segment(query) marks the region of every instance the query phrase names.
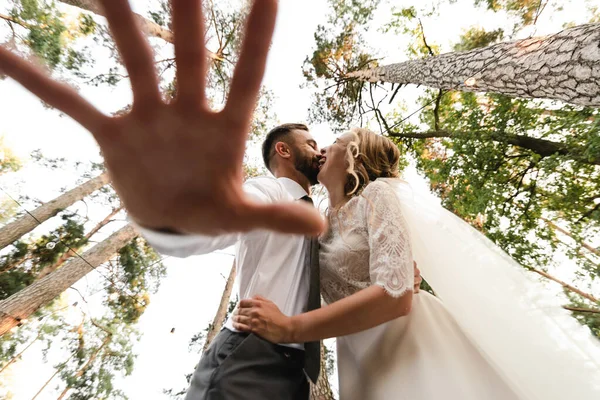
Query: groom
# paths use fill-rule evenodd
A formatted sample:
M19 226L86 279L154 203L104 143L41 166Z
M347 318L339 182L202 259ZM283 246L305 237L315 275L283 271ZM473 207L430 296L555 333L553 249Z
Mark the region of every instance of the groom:
M261 230L241 234L207 235L177 235L139 227L139 229L151 245L161 253L179 257L206 253L236 245L237 281L240 299L259 295L272 300L286 315L295 315L320 307L318 264L318 245L316 238ZM268 342L254 335L236 331L230 318L203 355L192 378L186 399L260 399L264 398L305 400L310 396L307 376L316 383L320 366L320 347L318 342L280 345ZM311 205L310 188L317 183L321 153L305 124L285 124L272 129L267 135L261 148L265 165L274 176L250 179L242 186L247 196L259 203L306 202Z
M242 163L251 120L262 79L275 22L277 0L256 0L249 14L240 55L225 108L217 113L210 109L205 94L205 73L207 66L201 0L172 0L172 19L176 65L177 95L171 102L165 102L160 92L152 51L140 29L127 0L99 0L131 82L133 94L133 103L129 114L116 117L106 116L70 87L50 79L43 70L0 46L0 75L10 76L45 102L68 115L89 131L99 144L114 187L127 209L130 216L158 248L182 255L206 252L210 248L238 243L239 286L244 297L249 297L255 288L268 290L272 300L285 312L300 313L308 306L309 278L306 265L313 265L314 240L306 240L304 235L317 235L325 228L322 218L307 201L294 201L307 195L310 178L300 171L310 163L308 156L318 157L318 150L305 129L293 129L271 144L280 167L294 176L286 179L262 178L242 188ZM302 349L303 345L281 346L269 343L252 335L240 335L226 328L215 340L200 365L187 398L203 398L308 398L308 385L304 375L304 367L313 380L317 377ZM301 153L293 153L291 141L304 137ZM260 265L271 267L243 273L244 266ZM287 204L260 200L285 198Z

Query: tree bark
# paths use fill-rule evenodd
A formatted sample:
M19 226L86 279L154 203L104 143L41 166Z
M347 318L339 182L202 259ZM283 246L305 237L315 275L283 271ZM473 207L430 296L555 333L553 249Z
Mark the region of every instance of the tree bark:
M87 251L80 257L74 258L67 262L64 266L4 300L0 302L0 335L4 334L38 309L52 300L92 270L106 261L120 249L138 235L130 224L115 232L108 238Z
M321 371L317 383L315 384L310 383L310 400L334 400L334 398L328 378L326 370L326 366L325 347L323 343L321 343Z
M73 251L67 250L55 263L46 267L37 275L36 280L38 280L44 277L52 272L56 270L66 261L72 257L76 255ZM115 215L123 209L122 206L115 209L89 232L82 238L86 240L90 238L95 234L103 227L108 224ZM73 249L76 251L79 249Z
M156 23L136 13L134 14L138 21L141 28L145 31L147 35L162 39L170 43L174 43L174 34L170 31L162 27ZM70 6L76 7L89 12L105 17L105 12L97 0L60 0L58 1ZM206 54L209 59L220 59L217 54L206 49Z
M441 89L477 92L491 92L525 98L540 98L555 99L574 104L585 106L600 106L600 23L577 26L552 35L496 44L491 46L464 52L453 52L418 60L412 60L371 69L356 71L347 74L346 77L371 82L391 82L401 84L418 84Z
M600 165L600 158L596 157L586 157L582 155L583 151L578 151L579 149L571 147L563 143L521 135L505 135L499 133L491 136L492 140L498 142L505 142L521 148L530 150L543 157L547 157L555 154L562 155L570 159L584 163L596 165ZM462 132L453 132L442 130L430 131L419 133L411 133L390 132L389 136L401 138L423 139L434 138L448 138L459 137L466 134ZM476 136L475 140L480 140Z
M35 228L38 224L43 222L54 216L64 209L68 207L107 184L110 178L106 172L96 177L44 204L31 212L12 222L0 229L0 249L4 248Z
M229 302L231 295L236 274L236 264L234 260L230 273L227 279L225 287L215 316L210 330L208 331L202 352L206 350L214 338L220 330L225 320L227 313Z

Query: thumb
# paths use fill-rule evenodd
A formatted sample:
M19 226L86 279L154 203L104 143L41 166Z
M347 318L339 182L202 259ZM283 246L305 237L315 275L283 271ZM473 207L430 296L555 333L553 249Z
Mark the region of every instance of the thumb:
M309 205L297 202L293 203L263 204L249 203L246 208L247 213L243 217L245 225L282 232L282 233L297 234L316 236L322 232L325 226L324 220L317 209Z

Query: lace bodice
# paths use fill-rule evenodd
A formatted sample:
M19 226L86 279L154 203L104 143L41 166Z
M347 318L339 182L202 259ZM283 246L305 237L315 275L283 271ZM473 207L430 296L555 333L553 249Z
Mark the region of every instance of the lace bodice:
M392 187L385 182L375 181L367 186L361 194L352 198L336 212L332 212L329 217L329 229L320 239L321 290L325 301L329 304L374 284L382 287L392 296L397 297L412 289L414 280L412 255L406 223L401 213L399 201Z

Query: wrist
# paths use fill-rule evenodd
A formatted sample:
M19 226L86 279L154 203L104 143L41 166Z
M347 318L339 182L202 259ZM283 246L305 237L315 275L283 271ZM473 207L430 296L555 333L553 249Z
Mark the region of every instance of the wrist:
M300 343L302 342L300 338L301 334L300 333L300 316L293 316L289 318L287 326L287 336L289 339L289 343Z
M132 222L139 227L143 229L160 233L164 233L178 235L183 235L186 234L179 230L169 227L162 227L146 223L139 220L133 219L131 219Z

